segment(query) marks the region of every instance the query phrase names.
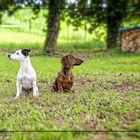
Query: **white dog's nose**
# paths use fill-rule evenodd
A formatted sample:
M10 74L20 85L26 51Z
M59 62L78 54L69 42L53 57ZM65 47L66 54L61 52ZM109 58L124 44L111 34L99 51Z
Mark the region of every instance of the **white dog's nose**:
M8 57L10 58L11 55L9 53Z

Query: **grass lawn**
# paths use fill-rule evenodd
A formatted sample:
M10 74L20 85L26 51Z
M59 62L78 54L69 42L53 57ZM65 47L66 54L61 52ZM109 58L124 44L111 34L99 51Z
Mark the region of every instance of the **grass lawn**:
M98 130L109 131L106 133L91 133L83 132L85 133L59 132L60 133L52 132L14 132L10 135L6 139L18 140L22 139L38 140L48 139L53 140L96 140L100 139L109 140L107 139L120 140L136 140L140 139L140 128L140 58L139 54L126 53L122 53L119 51L96 51L98 46L93 48L92 49L92 44L76 44L71 44L66 48L67 43L63 43L59 39L58 44L59 54L54 57L40 55L43 43L39 43L44 39L42 35L39 37L35 35L24 33L15 33L8 31L6 32L4 31L0 33L0 113L0 130L30 131L65 130L73 131L78 130L89 130L94 131ZM8 59L7 54L18 49L27 47L32 49L31 58L31 62L37 73L38 80L37 82L40 94L37 98L33 97L32 93L29 94L23 93L19 99L15 101L14 97L16 92L16 77L19 67L19 63ZM51 87L57 74L61 67L60 61L62 54L70 53L85 60L84 63L78 67L74 67L73 72L75 76L75 82L73 88L75 92L69 93L51 93ZM0 137L3 139L5 133L1 133ZM82 50L84 45L85 45L86 49ZM116 131L126 131L124 132L114 132Z

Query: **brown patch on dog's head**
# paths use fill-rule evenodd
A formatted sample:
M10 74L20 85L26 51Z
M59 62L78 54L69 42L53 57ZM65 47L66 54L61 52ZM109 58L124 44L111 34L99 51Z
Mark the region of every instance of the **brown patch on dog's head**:
M68 68L72 68L73 66L77 66L82 64L84 61L80 59L75 57L72 55L65 55L67 56L63 56L61 60L61 62L63 66L64 67Z

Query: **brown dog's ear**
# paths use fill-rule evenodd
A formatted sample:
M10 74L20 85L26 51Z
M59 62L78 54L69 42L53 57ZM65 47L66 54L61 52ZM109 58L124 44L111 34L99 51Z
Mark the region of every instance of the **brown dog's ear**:
M64 56L63 58L62 56L61 62L63 66L67 68L71 68L71 66L68 56Z

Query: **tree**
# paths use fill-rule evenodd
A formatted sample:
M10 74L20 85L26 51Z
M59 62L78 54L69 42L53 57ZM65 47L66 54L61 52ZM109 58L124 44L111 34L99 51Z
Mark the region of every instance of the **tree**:
M61 8L62 3L61 2L63 1L59 0L57 1L55 0L49 0L48 7L48 15L46 19L47 26L46 41L45 39L44 51L45 53L54 54L55 52L56 45L59 32L60 28L60 18L62 7Z
M64 5L64 1L66 0L38 0L40 1L36 0L20 0L20 2L25 3L26 3L26 6L30 7L29 6L33 7L33 10L36 15L39 13L41 8L43 8L49 11L48 12L48 13L45 18L46 18L46 26L47 26L45 42L43 50L44 53L53 54L55 53L55 50L58 36L60 28L60 18L62 9L62 5Z
M123 19L127 14L126 9L127 11L127 1L125 0L99 0L85 0L84 2L81 0L76 0L75 2L70 5L70 7L75 9L76 10L71 10L69 11L69 15L71 18L71 22L74 26L79 27L83 26L83 23L86 23L91 25L88 27L88 31L91 33L95 28L100 26L101 25L105 24L107 29L107 49L113 48L117 46L118 42L119 32L118 28L119 28Z
M108 0L106 12L106 17L107 33L107 49L114 48L120 44L118 43L119 37L119 29L125 16L127 15L127 4L126 0L116 0L115 2L115 4L113 0Z
M8 12L9 16L11 16L19 9L21 9L27 6L27 7L31 7L29 6L33 7L33 11L37 14L39 11L41 4L41 2L40 4L41 0L38 2L35 0L0 0L0 22L2 22L2 14L6 11Z
M32 7L35 14L36 16L39 13L41 8L46 8L44 9L48 10L48 15L46 15L46 23L47 27L45 43L43 51L46 53L54 54L55 52L55 48L59 31L60 27L60 16L62 8L61 7L63 4L64 0L30 0L2 0L4 1L0 1L0 5L1 11L3 11L7 10L9 13L9 15L12 15L16 10L27 7ZM2 12L0 12L0 19L2 19ZM12 9L11 7L12 5Z
M129 13L127 9L129 7L135 7L139 4L140 0L134 0L136 1L130 0L127 1L125 0L76 0L0 0L0 9L1 7L0 16L0 22L2 18L2 12L6 10L12 15L14 12L20 8L28 7L32 7L35 14L37 15L40 11L41 8L46 8L44 9L48 10L48 15L46 15L46 27L47 25L45 44L43 50L46 53L54 54L55 52L56 45L59 32L60 28L60 20L62 19L62 15L65 15L65 20L73 25L77 28L83 27L89 31L91 33L95 28L100 26L101 25L106 25L107 31L107 49L113 48L117 46L118 46L119 31L118 29L121 25L122 20L126 17Z
M0 0L0 25L2 22L2 16L4 11L9 10L10 10L10 5L11 7L14 3L14 0Z

